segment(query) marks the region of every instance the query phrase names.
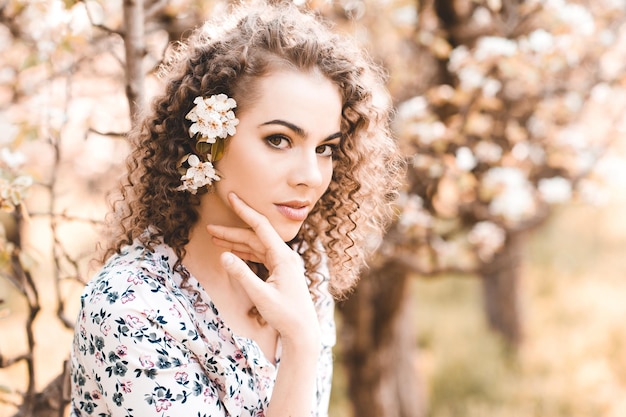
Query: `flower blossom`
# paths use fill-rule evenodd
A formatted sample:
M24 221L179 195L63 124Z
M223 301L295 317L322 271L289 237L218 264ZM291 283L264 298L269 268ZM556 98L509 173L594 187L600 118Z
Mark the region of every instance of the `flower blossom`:
M188 191L195 195L198 189L210 184L214 181L218 181L220 178L217 174L211 161L201 162L197 155L192 154L189 155L187 160L189 167L186 172L181 178L182 184L175 190L182 191Z
M432 225L433 220L429 213L424 209L422 198L417 195L401 193L398 201L401 211L398 224L400 229L404 232L414 229L418 231L429 229Z
M489 211L493 216L500 216L509 222L515 223L527 220L535 214L536 210L536 205L533 193L533 188L522 171L516 168L508 167L494 167L488 171L483 178L482 185L482 197L490 200Z
M168 410L171 405L172 405L170 401L164 398L160 398L155 401L155 407L157 412Z
M456 159L456 164L459 169L463 171L470 171L476 167L477 161L471 149L465 146L464 146L457 149L455 157Z
M479 39L477 43L476 50L474 54L476 60L481 61L493 57L503 56L508 57L515 55L518 51L518 44L513 40L501 37L493 36L486 36Z
M204 98L199 96L194 99L195 107L186 115L186 119L194 122L189 129L189 135L192 137L199 133L202 138L200 141L214 144L217 138L224 138L234 135L239 121L235 116L233 110L236 106L236 101L223 94L219 94Z
M0 176L0 208L6 211L11 212L18 206L21 204L33 182L32 176L22 175L10 180Z
M572 195L572 186L570 181L560 176L557 176L552 178L545 178L538 181L538 189L540 194L545 202L551 204L563 203L569 201Z
M237 105L235 100L224 94L217 94L206 98L199 96L194 99L194 106L184 118L193 122L189 129L189 136L197 141L192 147L194 153L187 154L179 164L180 168L186 163L188 168L181 177L182 185L176 188L177 191L188 191L195 195L198 189L220 179L215 170L213 163L222 157L224 146L222 142L216 143L218 139L224 139L235 134L239 121L235 116L233 110ZM199 146L201 144L209 144L207 149L207 145Z
M24 165L26 159L23 153L19 151L13 151L7 147L3 147L0 152L0 158L4 164L10 168L10 169L14 169L19 168Z
M506 234L504 230L493 222L487 221L480 221L474 225L468 235L468 241L472 244L476 246L479 258L484 262L488 262L492 260L495 253L504 245L506 238Z
M502 148L498 145L492 142L482 141L476 145L474 149L474 153L479 162L484 162L490 164L495 164L501 159L502 155Z

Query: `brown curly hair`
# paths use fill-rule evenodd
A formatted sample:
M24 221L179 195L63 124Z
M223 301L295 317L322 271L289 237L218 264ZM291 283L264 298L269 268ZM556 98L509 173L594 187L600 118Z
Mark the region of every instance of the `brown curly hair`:
M280 5L256 5L232 11L222 20L209 23L194 31L186 42L177 44L164 68L166 83L165 93L157 98L130 135L133 149L127 162L128 174L112 207L113 238L102 257L106 258L137 239L149 248L162 241L171 246L180 260L184 257L191 227L198 220L199 196L175 190L181 183L178 162L191 151L192 141L188 133L190 122L184 116L192 109L194 97L223 93L236 99L239 112L257 98L256 80L274 70L286 68L303 71L317 70L339 87L342 99L341 143L335 159L333 176L329 187L290 244L303 256L312 292L322 278L316 273L323 258L328 258L331 292L337 296L345 294L355 283L367 252L376 247L392 215L391 201L395 198L403 167L396 144L389 131L390 101L385 90L383 73L352 40L332 33L328 26L317 17L286 2Z

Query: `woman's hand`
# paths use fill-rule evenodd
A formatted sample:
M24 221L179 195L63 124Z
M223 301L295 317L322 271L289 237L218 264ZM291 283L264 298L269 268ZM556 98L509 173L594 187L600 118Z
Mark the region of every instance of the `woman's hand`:
M250 298L263 318L280 333L284 348L305 348L319 351L320 341L320 331L316 312L308 288L302 260L299 255L284 243L267 218L250 207L233 193L229 195L229 201L235 213L252 228L247 229L210 225L206 228L213 237L214 243L231 251L223 253L221 257L222 265L231 279L238 281ZM243 260L247 260L264 264L270 275L265 282L255 275Z

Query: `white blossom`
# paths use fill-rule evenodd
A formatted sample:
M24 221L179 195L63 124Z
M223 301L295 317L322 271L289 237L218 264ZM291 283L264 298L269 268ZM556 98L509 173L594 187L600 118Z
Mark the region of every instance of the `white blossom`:
M207 98L197 97L193 100L196 105L186 116L187 119L193 122L189 129L189 135L192 137L199 133L201 137L201 141L214 144L217 138L224 138L234 135L239 121L235 116L233 110L236 106L236 101L223 94L218 94Z
M517 190L507 189L495 197L489 205L489 212L493 215L500 216L510 222L517 223L531 218L534 214L536 208L532 192L529 188L522 188Z
M559 18L566 23L575 31L582 35L589 36L595 31L595 25L593 17L589 11L584 7L580 5L564 2L560 2L556 11Z
M581 110L584 104L584 99L581 94L575 91L571 91L564 95L564 103L568 110L573 113L578 112Z
M479 39L474 54L475 58L480 61L493 57L502 56L512 56L516 54L518 50L517 44L515 41L501 37L491 36L486 36Z
M481 88L485 82L485 78L483 74L475 68L471 67L466 67L468 68L463 68L458 71L458 75L462 89L467 90L471 90Z
M429 145L434 142L440 139L445 135L446 131L446 126L440 121L436 121L432 122L419 122L411 123L407 126L411 134L416 136L419 142L424 145Z
M448 62L448 68L451 72L455 72L459 70L470 57L469 49L464 45L460 45L452 50L449 55Z
M407 231L414 228L427 229L432 226L432 217L423 207L423 199L417 195L411 194L401 193L398 200L398 204L401 210L398 223L400 230Z
M403 120L411 119L416 118L422 118L427 115L428 106L428 102L425 97L421 96L417 96L405 101L398 106L398 110L397 115L398 119Z
M0 158L3 163L11 169L15 169L21 167L25 162L25 158L24 154L19 151L13 151L7 147L3 147L0 151Z
M15 123L8 119L4 114L0 113L0 132L2 132L0 135L0 145L6 146L13 143L15 139L19 132L19 130Z
M401 6L403 7L394 8L392 17L395 24L405 26L415 27L418 21L418 15L417 8L412 5Z
M515 144L511 151L512 156L519 161L523 161L529 159L534 165L539 165L545 162L546 156L545 150L543 148L540 144L525 141Z
M546 135L547 131L547 127L545 121L536 115L532 115L528 120L526 124L526 127L533 137L539 138Z
M487 9L485 7L479 6L474 11L472 15L472 20L479 26L485 26L490 25L492 21L491 12Z
M553 204L563 203L569 201L572 195L572 185L570 181L560 176L549 178L545 178L538 181L538 189L543 199L546 203Z
M30 1L29 4L19 16L20 22L24 26L25 32L29 34L34 40L41 59L44 59L50 56L68 33L68 27L71 17L62 0Z
M479 162L484 162L490 164L497 163L501 159L502 155L502 148L496 144L492 142L485 141L481 141L474 147L474 153Z
M544 29L537 29L529 34L527 39L529 48L534 52L543 53L549 52L553 49L555 44L553 35Z
M494 97L500 92L502 88L502 84L499 80L492 78L487 78L484 83L482 88L483 94L486 97Z
M470 171L477 166L477 161L472 151L472 150L467 147L459 147L456 152L456 164L459 169L463 171Z
M512 148L511 152L512 156L519 161L523 161L527 159L529 156L530 150L530 146L528 142L520 142L516 144Z
M526 220L534 215L536 209L533 188L522 171L516 168L510 167L494 167L489 170L483 178L482 185L483 192L486 197L491 199L488 210L492 215L501 217L510 222L514 223Z
M27 175L21 175L11 180L4 177L0 177L0 208L6 211L13 211L17 206L21 204L26 195L28 190L33 185L33 178Z
M506 234L504 230L493 222L487 221L480 221L474 225L468 234L468 241L472 244L476 246L478 255L482 261L487 262L491 260L496 252L504 245L506 238Z
M232 110L237 106L236 101L224 94L217 94L206 98L199 96L194 99L194 106L185 117L193 122L189 129L189 135L193 138L198 135L197 143L205 143L214 144L219 139L224 139L235 134L239 121ZM196 195L197 190L220 179L216 172L212 163L212 156L219 157L208 153L206 161L201 161L197 154L188 154L179 164L187 163L188 167L185 173L181 178L182 185L177 187L177 191L188 191Z
M217 181L221 178L217 174L211 162L210 161L202 162L200 160L195 154L190 154L187 160L189 167L184 175L181 177L182 185L177 188L178 191L188 191L196 195L197 190L207 185L211 185L213 181Z
M611 86L604 82L600 82L594 86L591 90L591 98L596 101L601 102L606 102L610 98L612 91Z

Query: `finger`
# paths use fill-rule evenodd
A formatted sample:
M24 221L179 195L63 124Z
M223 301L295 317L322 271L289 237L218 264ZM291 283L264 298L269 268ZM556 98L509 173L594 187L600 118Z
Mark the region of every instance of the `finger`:
M226 249L230 252L247 261L251 261L264 264L265 259L265 255L260 255L252 251L246 247L233 247L233 245L227 243L223 245L217 245Z
M261 264L264 264L264 257L263 259L252 253L248 252L243 252L234 250L230 251L230 252L234 254L238 257L245 261L248 261Z
M276 248L287 247L276 231L269 222L266 217L259 213L242 200L234 193L230 193L228 197L232 207L236 214L250 226L254 231L263 245L267 248Z
M237 227L230 227L215 225L207 225L206 229L213 238L215 243L228 249L232 249L246 247L260 254L264 253L266 249L264 245L259 240L255 232L251 230ZM229 246L224 242L230 242L233 246Z
M221 254L220 259L223 267L230 278L238 281L252 301L256 305L263 304L263 298L267 299L268 296L271 289L268 285L252 272L242 259L229 252L225 252Z
M232 252L235 251L245 252L252 253L256 253L255 249L244 243L237 243L230 241L224 240L216 237L212 237L212 242L216 245L228 250Z

